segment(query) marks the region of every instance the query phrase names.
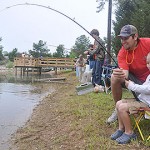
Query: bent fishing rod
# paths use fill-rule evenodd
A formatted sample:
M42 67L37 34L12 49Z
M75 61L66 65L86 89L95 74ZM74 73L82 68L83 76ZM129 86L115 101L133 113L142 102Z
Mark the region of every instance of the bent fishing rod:
M118 66L117 62L115 60L111 55L101 43L101 42L94 37L93 37L91 33L80 24L76 21L70 17L63 13L57 10L50 7L51 6L46 6L38 4L27 3L23 3L21 4L17 4L10 6L9 6L2 10L3 11L10 8L23 5L31 5L41 7L48 9L49 9L58 13L64 16L75 23L76 24L89 34L91 36L95 39L95 42L96 40L103 49L112 59L116 65L117 66Z

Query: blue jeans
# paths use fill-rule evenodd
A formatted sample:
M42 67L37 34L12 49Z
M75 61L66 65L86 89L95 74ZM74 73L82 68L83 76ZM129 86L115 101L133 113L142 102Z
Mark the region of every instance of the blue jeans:
M92 83L95 87L95 84L101 85L101 80L102 70L102 66L104 62L104 60L95 60L94 65L92 72Z
M89 61L90 70L91 69L93 69L95 60L91 61Z
M76 68L76 77L79 77L79 69L77 65Z

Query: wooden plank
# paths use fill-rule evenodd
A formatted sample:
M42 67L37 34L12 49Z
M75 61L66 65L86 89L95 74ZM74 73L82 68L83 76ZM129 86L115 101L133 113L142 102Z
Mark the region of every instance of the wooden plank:
M64 77L60 78L50 78L40 79L35 80L37 81L55 81L66 80L66 78Z

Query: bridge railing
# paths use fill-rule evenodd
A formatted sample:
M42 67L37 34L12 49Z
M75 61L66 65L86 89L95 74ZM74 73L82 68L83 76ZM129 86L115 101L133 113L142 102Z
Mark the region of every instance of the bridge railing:
M43 66L57 67L72 68L74 67L74 63L73 59L69 58L39 58L38 65L38 66L45 67Z
M17 67L53 67L68 68L74 68L74 62L73 60L75 59L69 58L38 58L22 57L16 57L14 60L14 66Z
M24 66L29 67L29 66L32 67L37 67L38 65L38 59L27 57L17 57L15 58L14 59L14 66L17 67L26 67Z

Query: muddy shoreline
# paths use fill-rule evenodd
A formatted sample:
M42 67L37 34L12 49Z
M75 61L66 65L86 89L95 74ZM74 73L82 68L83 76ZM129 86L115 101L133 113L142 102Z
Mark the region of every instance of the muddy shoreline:
M24 150L28 149L33 150L37 149L41 150L47 150L56 148L57 147L58 148L62 145L56 144L51 144L53 143L55 138L62 132L63 132L61 127L66 128L68 120L67 119L65 120L61 110L66 108L62 108L63 104L62 104L65 99L71 94L75 94L75 86L77 82L75 77L75 73L74 72L70 74L60 74L56 76L59 77L65 77L68 79L63 83L53 83L55 87L56 91L54 93L50 94L41 101L33 111L33 113L31 117L23 127L17 130L17 131L12 137L11 142L10 140L11 145L12 145L10 149L13 150Z

